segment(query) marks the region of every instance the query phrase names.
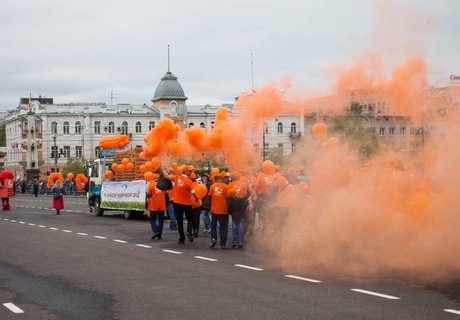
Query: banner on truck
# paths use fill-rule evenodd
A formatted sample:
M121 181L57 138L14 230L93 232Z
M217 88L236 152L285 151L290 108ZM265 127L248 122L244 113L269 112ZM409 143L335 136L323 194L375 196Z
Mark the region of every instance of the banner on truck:
M146 183L142 179L137 181L115 182L105 182L102 184L101 197L101 208L117 210L135 210L144 211L146 208Z

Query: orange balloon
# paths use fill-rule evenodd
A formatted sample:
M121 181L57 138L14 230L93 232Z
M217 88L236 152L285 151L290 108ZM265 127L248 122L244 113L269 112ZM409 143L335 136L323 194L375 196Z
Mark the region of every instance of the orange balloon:
M110 180L113 176L114 175L113 171L109 170L104 173L104 177L108 180Z
M152 164L152 170L157 171L160 167L160 161L158 157L154 157L151 162Z
M70 172L67 174L67 178L71 180L74 178L74 174Z
M125 170L125 166L122 164L118 164L117 167L117 172L121 173Z
M148 181L148 182L153 180L154 176L154 174L152 172L148 171L149 172L145 172L144 175L145 180Z
M113 163L111 166L112 171L117 172L117 168L118 164L117 163Z
M129 162L129 163L126 164L126 170L131 171L133 171L134 167L134 164Z
M152 162L151 161L147 161L145 164L145 170L147 171L151 171L153 168Z
M212 168L211 172L211 176L215 176L214 177L219 175L219 168Z
M140 169L139 167L141 173L144 173L146 171L145 166L146 165L140 165Z
M314 139L319 139L323 138L326 134L328 130L326 125L323 123L319 123L321 122L317 123L312 127L312 135Z
M122 160L122 164L125 166L129 163L129 159L127 158L123 158Z
M200 200L204 198L207 194L208 191L207 188L204 184L199 184L195 186L194 189L196 195Z
M275 164L270 160L265 160L262 164L262 166L261 167L263 172L267 174L273 174L275 172L276 168Z

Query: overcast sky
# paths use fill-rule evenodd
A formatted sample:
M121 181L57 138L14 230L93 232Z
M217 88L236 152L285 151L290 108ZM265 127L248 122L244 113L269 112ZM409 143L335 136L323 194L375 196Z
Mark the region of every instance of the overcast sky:
M216 104L230 102L241 92L251 88L251 49L254 54L254 80L256 87L290 74L298 87L328 89L323 74L330 66L350 63L354 54L362 50L376 50L387 56L402 56L414 50L426 57L430 68L430 83L437 85L446 85L450 74L460 74L460 0L405 1L401 0L375 2L366 0L332 1L283 0L179 1L133 0L127 1L0 0L0 110L16 108L21 97L41 95L54 98L56 103L79 102L109 102L112 88L117 98L114 103L148 104L161 78L167 70L167 45L171 44L171 71L177 76L188 98L188 104Z

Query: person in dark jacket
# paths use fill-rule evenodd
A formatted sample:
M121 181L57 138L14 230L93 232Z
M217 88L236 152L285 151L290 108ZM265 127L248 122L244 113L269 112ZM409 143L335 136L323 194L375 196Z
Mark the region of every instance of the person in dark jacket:
M211 203L209 194L208 194L202 199L201 216L202 214L205 230L202 232L209 233L210 233L211 228L210 211L210 205ZM209 190L211 185L209 178L207 174L203 174L201 175L202 185L203 183L206 187L208 191Z

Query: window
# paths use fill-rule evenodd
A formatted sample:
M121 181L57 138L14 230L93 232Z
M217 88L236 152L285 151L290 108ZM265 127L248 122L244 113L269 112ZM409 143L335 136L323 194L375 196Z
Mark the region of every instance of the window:
M290 126L291 133L296 133L296 124L297 123L293 122L291 124L291 128Z
M75 155L78 158L82 158L82 146L76 146Z
M193 127L194 125L193 121L192 123L191 121L188 125L189 128Z
M382 127L380 129L380 136L384 136L385 134L385 129L386 128Z
M64 146L63 153L64 158L70 158L70 146Z
M283 133L283 124L280 122L278 122L277 127L277 132L278 134Z
M108 128L108 132L110 133L114 133L115 131L115 125L113 121L112 121L110 122L109 123Z
M100 147L98 146L96 147L95 148L95 157L98 158L99 158L100 151Z
M394 135L394 129L396 128L392 127L390 128L389 129L389 135L392 136Z
M79 121L78 120L75 124L75 134L81 134L82 130L81 122Z
M141 133L142 131L142 126L141 122L137 121L139 122L136 122L136 126L135 129L136 133Z
M153 129L155 126L155 121L149 121L149 130Z
M69 134L69 122L67 121L66 120L63 124L63 133L65 134Z
M128 134L128 124L125 120L122 124L121 130L122 134Z
M58 153L58 149L57 145L55 148L55 146L51 146L51 158L54 159L55 157L59 157Z
M99 121L95 121L94 124L94 133L96 134L100 134L101 124L101 122Z
M296 144L294 143L293 142L291 146L292 150L292 154L294 154L296 151Z
M400 145L401 149L405 149L406 147L406 141L402 140L401 142L400 140Z
M403 127L400 127L400 135L405 135L405 129L407 128Z
M211 122L211 128L214 128L214 123L216 122L212 121Z
M57 122L53 121L51 124L51 134L57 134Z
M410 135L414 135L416 132L416 128L415 127L411 127L410 130Z
M281 152L282 154L283 152L283 143L278 143L278 148Z
M200 128L205 128L206 127L204 122L201 122L200 124Z

